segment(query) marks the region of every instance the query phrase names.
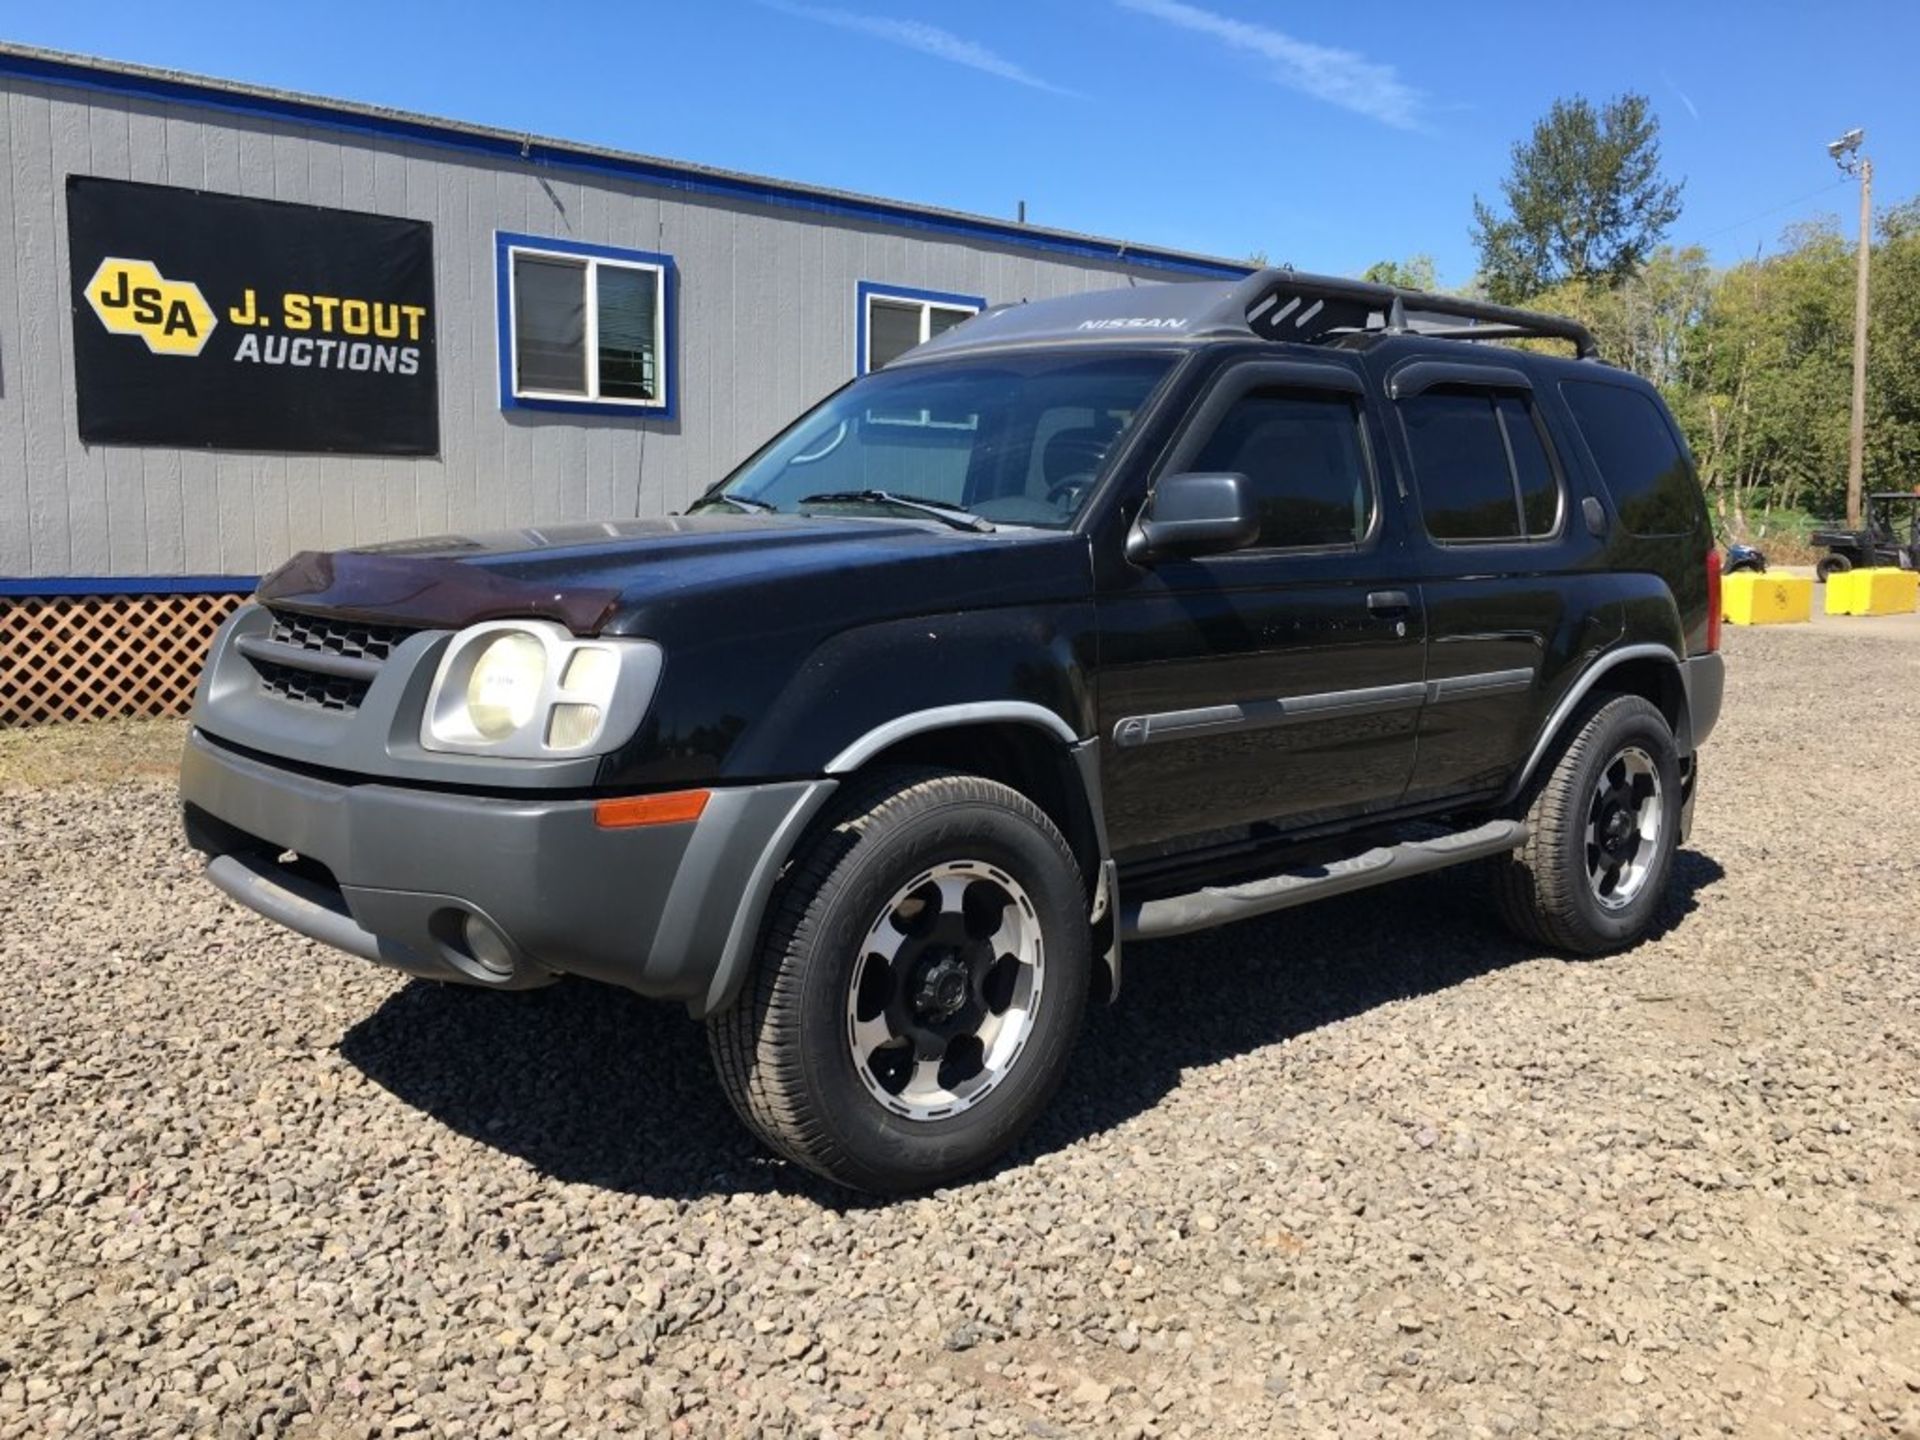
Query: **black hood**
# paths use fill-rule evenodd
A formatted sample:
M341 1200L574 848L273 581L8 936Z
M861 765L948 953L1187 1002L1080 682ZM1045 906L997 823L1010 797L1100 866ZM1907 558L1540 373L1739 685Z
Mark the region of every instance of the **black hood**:
M703 513L689 516L558 525L476 535L440 536L329 553L303 552L261 583L261 599L290 608L393 623L453 628L490 619L539 616L558 620L576 633L646 634L682 626L710 604L729 612L746 600L767 625L832 617L841 624L913 614L1085 596L1088 580L1084 540L1061 531L1003 529L992 533L961 532L934 521Z

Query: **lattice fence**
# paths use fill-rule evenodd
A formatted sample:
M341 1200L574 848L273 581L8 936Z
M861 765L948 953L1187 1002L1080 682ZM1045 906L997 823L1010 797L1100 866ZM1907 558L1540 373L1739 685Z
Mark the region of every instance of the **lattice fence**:
M240 594L202 594L0 599L0 727L126 715L177 715L186 713L216 628L247 598Z

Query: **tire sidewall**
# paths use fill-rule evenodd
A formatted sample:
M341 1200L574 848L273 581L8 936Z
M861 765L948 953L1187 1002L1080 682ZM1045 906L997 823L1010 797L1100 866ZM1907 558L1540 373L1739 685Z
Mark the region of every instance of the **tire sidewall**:
M887 816L865 830L820 889L810 944L799 960L804 968L799 1023L801 1066L821 1123L874 1190L924 1188L973 1169L1006 1148L1039 1112L1057 1085L1079 1030L1090 980L1091 942L1080 875L1056 836L1013 808L982 801L941 801L910 813ZM950 859L982 861L1004 870L1025 888L1039 918L1045 978L1032 1032L1013 1067L988 1095L959 1115L918 1122L888 1110L870 1094L857 1072L846 1032L847 1000L868 931L897 890L919 873Z
M1672 876L1682 804L1679 764L1672 733L1662 716L1650 704L1613 701L1598 711L1573 759L1572 793L1576 797L1560 842L1560 860L1569 875L1566 890L1581 926L1592 934L1599 948L1614 948L1635 942L1649 929L1666 896ZM1651 756L1660 779L1662 812L1659 848L1653 867L1639 893L1625 907L1610 909L1601 904L1589 883L1585 837L1588 815L1601 777L1622 750L1635 745Z

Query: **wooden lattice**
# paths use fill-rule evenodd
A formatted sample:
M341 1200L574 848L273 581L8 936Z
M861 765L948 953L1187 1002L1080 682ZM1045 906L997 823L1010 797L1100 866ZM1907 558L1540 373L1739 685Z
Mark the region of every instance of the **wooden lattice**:
M246 597L239 594L193 594L0 599L0 727L126 715L181 715L187 711L214 632Z

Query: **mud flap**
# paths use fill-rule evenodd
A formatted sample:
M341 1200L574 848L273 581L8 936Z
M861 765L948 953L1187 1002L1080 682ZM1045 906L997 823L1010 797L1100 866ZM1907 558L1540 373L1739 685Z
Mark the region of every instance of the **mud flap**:
M1112 859L1102 862L1089 919L1093 953L1099 958L1105 974L1105 999L1108 1004L1118 1000L1121 988L1121 942L1118 921L1117 882L1117 867Z

